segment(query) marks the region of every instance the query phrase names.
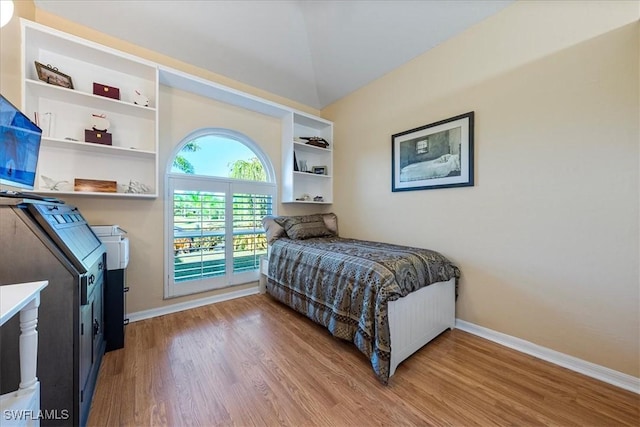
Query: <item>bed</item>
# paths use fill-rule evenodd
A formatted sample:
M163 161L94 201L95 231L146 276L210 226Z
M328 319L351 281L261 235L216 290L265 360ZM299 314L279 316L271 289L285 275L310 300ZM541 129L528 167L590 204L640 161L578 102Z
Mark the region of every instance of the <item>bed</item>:
M459 269L438 252L417 248L338 237L337 218L333 213L300 216L278 217L268 216L263 220L269 245L269 256L266 290L269 295L327 328L336 337L350 341L369 358L374 372L382 383L386 385L400 363L442 332L454 327L455 313L456 282L459 275Z
M411 164L402 168L400 172L400 182L439 178L446 177L453 173L458 172L455 174L459 176L461 168L459 155L455 154L445 154L434 160L419 162Z

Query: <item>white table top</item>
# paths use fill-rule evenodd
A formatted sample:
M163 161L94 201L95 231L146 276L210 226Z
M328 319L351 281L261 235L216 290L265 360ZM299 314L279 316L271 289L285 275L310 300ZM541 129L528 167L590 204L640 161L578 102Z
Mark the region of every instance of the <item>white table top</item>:
M48 281L41 281L37 282L32 282L17 284L0 286L0 325L2 325L22 309L32 300L48 285Z

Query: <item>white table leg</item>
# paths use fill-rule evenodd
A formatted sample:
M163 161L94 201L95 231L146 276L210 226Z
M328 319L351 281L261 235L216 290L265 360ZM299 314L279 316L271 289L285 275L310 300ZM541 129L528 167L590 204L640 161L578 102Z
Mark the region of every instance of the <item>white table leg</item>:
M37 324L38 320L38 307L40 303L39 295L20 311L20 324L21 334L19 338L20 363L21 379L18 394L28 392L38 381L36 375L37 361L38 339Z

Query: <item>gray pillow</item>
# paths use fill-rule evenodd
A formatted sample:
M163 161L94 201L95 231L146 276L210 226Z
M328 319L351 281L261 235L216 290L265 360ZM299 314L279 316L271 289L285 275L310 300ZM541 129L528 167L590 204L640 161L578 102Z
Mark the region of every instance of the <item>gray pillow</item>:
M338 222L337 217L335 213L326 213L322 215L326 227L334 236L338 236L339 235L338 230Z
M284 229L289 238L299 240L317 237L326 237L335 235L326 227L322 214L315 214L313 215L283 217L279 217L274 219L276 223L280 224Z
M281 237L285 237L286 235L285 229L277 222L276 223L276 218L280 218L270 215L263 217L262 223L265 230L266 234L267 241L270 246L274 241Z

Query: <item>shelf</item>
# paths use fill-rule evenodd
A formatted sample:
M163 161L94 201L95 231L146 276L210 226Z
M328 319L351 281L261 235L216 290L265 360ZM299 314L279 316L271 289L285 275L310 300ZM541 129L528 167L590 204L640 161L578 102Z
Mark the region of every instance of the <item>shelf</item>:
M112 146L81 141L75 141L53 138L48 138L42 137L42 145L59 148L79 150L98 153L105 153L118 155L135 156L153 158L156 154L155 152L144 150L140 150L122 147Z
M114 99L53 85L40 81L25 79L27 89L32 91L31 95L39 97L44 97L72 104L78 104L92 109L112 111L124 114L132 115L146 119L155 119L156 109Z
M48 196L84 196L88 195L92 196L124 198L156 198L158 195L151 193L148 194L144 193L126 193L118 192L114 193L106 192L95 192L73 191L57 191L41 189L30 191L25 191L25 193L31 193L40 194Z
M282 203L308 204L327 205L329 205L333 203L325 201L323 202L307 201L301 201L295 200L293 201L287 201Z
M317 174L312 173L308 172L294 171L294 175L299 176L309 177L315 179L332 179L331 175Z
M299 150L303 152L309 152L322 153L324 152L329 153L332 151L331 148L326 148L318 147L304 143L299 142L297 141L293 141L294 147L297 150Z

